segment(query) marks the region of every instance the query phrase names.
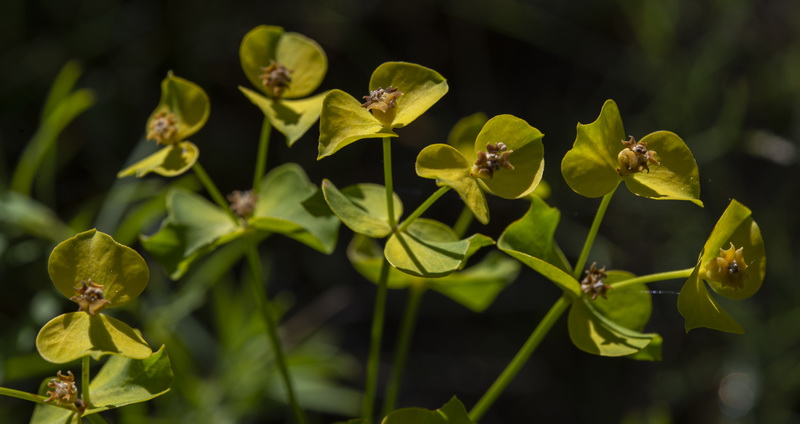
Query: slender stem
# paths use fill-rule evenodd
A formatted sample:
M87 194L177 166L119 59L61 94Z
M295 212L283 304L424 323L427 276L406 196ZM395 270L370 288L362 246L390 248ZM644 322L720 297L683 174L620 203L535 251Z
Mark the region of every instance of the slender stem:
M394 205L393 198L394 194L393 187L392 169L391 150L391 142L389 137L383 139L383 154L384 176L384 181L386 196L387 211L389 224L391 228L395 228L397 223L394 213Z
M90 356L86 355L82 359L81 391L83 401L87 407L91 406L91 400L89 387L90 385Z
M573 270L573 277L577 279L580 278L584 268L589 254L593 245L600 226L611 199L619 185L618 183L613 190L604 196L599 206L579 257Z
M216 204L226 212L236 225L239 225L239 219L230 208L230 206L199 162L197 162L193 165L193 169L196 175L208 192Z
M422 204L399 226L398 231L403 231L406 229L443 195L451 188L448 186L442 186L435 192Z
M410 342L412 338L418 315L419 307L423 295L426 289L425 285L412 285L409 290L409 296L407 302L403 320L397 342L393 367L392 372L387 385L387 390L383 408L383 417L393 410L397 399L405 365L410 348Z
M675 279L681 279L688 278L694 270L694 268L687 268L687 269L664 272L631 278L631 279L621 281L611 284L615 288L619 288L635 284L644 284L661 281Z
M272 127L271 123L265 115L259 140L259 144L256 161L256 165L253 183L253 192L257 194L260 190L260 184L266 170L267 157L271 131Z
M458 237L462 239L468 228L474 219L474 215L468 207L464 206L461 213L454 224L453 228Z
M295 417L295 421L299 424L304 424L306 420L305 416L297 401L278 332L276 323L273 315L269 309L268 298L265 287L261 286L264 280L259 255L258 257L257 245L252 234L247 234L247 249L246 254L253 278L250 279L252 292L267 329L267 334L273 351L275 356L275 360L287 394L287 399L293 411Z
M470 419L475 422L479 421L506 387L516 376L558 319L567 309L571 302L569 296L565 294L555 302L555 303L539 323L523 346L506 368L489 389L477 403L469 413Z
M362 416L365 424L370 424L373 418L374 404L379 372L381 342L384 320L388 280L390 265L385 258L382 263L376 296L371 331L371 339L369 355L367 365L367 378L365 390L364 401L362 407Z
M16 398L30 401L46 405L50 405L76 412L79 412L76 407L72 404L66 404L58 405L53 402L45 402L46 397L26 392L4 387L0 387L0 395L2 395Z

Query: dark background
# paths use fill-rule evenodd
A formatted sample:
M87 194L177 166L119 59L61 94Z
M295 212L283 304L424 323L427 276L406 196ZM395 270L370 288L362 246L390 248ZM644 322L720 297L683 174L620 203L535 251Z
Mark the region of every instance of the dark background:
M654 315L648 329L664 336L664 362L648 363L590 356L572 347L563 318L482 422L606 422L767 423L800 422L800 290L796 271L799 180L796 152L800 131L800 7L796 1L631 0L559 2L492 0L190 2L186 1L4 1L0 7L0 185L3 190L24 146L37 128L42 105L53 78L69 59L79 60L84 72L77 86L93 89L97 103L64 131L50 169L56 184L35 189L33 197L50 207L77 232L94 227L113 234L115 226L98 218L113 192L129 182L115 180L115 174L134 159L133 150L144 143L144 123L160 97L159 84L169 70L204 87L212 101L209 123L191 139L201 148L201 162L224 193L249 186L262 115L236 88L249 85L239 65L238 48L243 34L259 24L279 25L317 40L328 55L329 70L320 90L339 88L357 97L364 96L372 69L386 61L404 60L433 68L449 80L450 92L413 125L401 130L395 149L395 188L410 211L434 190L433 182L416 177L413 166L417 152L428 143L443 142L455 120L475 112L516 114L545 133L545 179L553 190L548 202L562 210L562 223L556 238L574 261L599 201L572 193L560 175L558 164L575 139L575 124L594 121L604 100L612 97L619 106L627 132L638 138L662 128L679 134L693 151L701 172L703 210L687 202L661 202L637 198L621 188L613 201L590 260L641 274L690 267L718 217L733 197L752 209L766 241L769 265L763 289L751 300L723 303L748 332L743 337L699 329L686 334L675 305L681 281L654 285ZM524 272L485 313L475 314L435 293L425 296L399 405L438 408L455 394L470 408L490 385L560 293L533 272ZM166 328L153 311L179 297L182 282L169 282L155 262L151 264L152 280L139 305L121 313L142 328L154 347L167 342L179 382L170 394L111 419L129 423L151 414L150 422L280 422L285 410L277 401L262 402L258 389L250 393L227 364L239 357L219 347L220 295L212 287L200 290L198 307ZM280 237L269 238L262 250L270 263L270 289L286 306L288 319L303 317L316 299L333 305L320 331L337 358L327 376L345 388L361 390L374 288L354 273L343 255L350 233L344 228L338 250L329 258ZM48 311L67 311L74 307L55 295L45 269L52 241L37 239L0 221L0 332L5 370L0 373L2 386L33 390L54 367L36 361L33 339ZM382 182L380 142L361 141L317 163L315 127L290 150L274 132L269 167L290 161L302 164L315 184L328 177L340 187L357 182ZM524 214L526 204L491 198L492 224L471 228L496 238L507 224ZM386 370L407 292L391 291L385 341ZM26 402L4 398L0 400L2 422L24 422L32 407ZM444 197L430 215L451 223L461 201L453 194ZM323 409L311 422L331 422L344 417ZM726 404L718 393L723 386L739 396L738 403ZM158 218L141 232L149 235L158 228ZM158 190L169 181L149 176Z

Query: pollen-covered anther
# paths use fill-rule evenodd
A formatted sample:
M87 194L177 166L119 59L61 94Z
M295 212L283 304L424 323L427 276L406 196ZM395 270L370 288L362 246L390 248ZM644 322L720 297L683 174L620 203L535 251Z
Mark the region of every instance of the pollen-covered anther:
M46 402L55 401L56 405L61 405L63 403L75 403L78 399L78 390L74 380L74 376L71 371L67 371L67 375L63 375L60 370L57 373L57 377L50 380L47 385L51 390L47 391L48 398L43 401Z
M372 90L369 95L362 97L366 101L360 105L368 110L379 110L384 113L388 110L396 107L396 100L404 94L398 91L397 87L388 86L386 89L380 87L376 90Z
M255 209L257 201L257 197L252 190L242 191L237 190L227 195L227 200L231 203L230 208L232 210L240 217L245 218L249 218L253 213Z
M590 296L593 301L599 296L602 296L605 300L607 297L607 293L612 287L605 282L607 276L605 267L599 269L596 267L596 263L592 263L589 269L585 271L585 275L580 284L582 292Z
M502 141L496 144L486 144L486 151L477 151L477 158L470 171L470 176L476 178L489 179L493 177L495 171L502 169L514 170L514 166L509 161L509 157L513 150L508 150L507 146Z
M646 170L649 174L650 170L648 164L662 165L656 158L656 151L647 149L647 142L641 141L637 142L632 135L629 139L621 141L625 148L620 151L617 158L620 168L616 169L620 176L624 176L641 172Z
M704 267L705 274L708 279L719 283L725 287L731 287L735 290L744 288L744 283L748 276L747 271L748 266L743 255L743 247L736 249L732 242L727 250L720 248L720 256L707 261Z
M93 316L111 302L103 297L103 292L104 286L93 282L90 277L90 279L81 282L79 286L75 287L76 295L69 299L79 304L79 311L84 311Z
M178 143L177 136L177 123L174 114L162 111L155 115L150 122L147 135L147 139L156 141L160 145L166 145Z
M278 98L283 94L285 90L289 89L292 81L290 75L293 71L280 64L278 64L273 59L267 67L262 67L262 73L258 76L264 86L272 97Z

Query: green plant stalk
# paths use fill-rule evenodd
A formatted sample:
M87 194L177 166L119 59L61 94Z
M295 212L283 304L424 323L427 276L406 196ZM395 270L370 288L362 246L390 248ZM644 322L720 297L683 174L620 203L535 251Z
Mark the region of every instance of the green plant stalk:
M464 206L461 213L454 224L453 227L454 232L457 234L458 238L462 238L466 233L474 218L474 214L472 212L468 207Z
M259 139L259 144L256 161L253 183L253 193L260 193L260 184L266 172L266 167L268 150L272 125L268 118L265 115Z
M272 314L269 310L268 297L265 288L261 287L261 282L264 281L257 249L257 245L252 234L247 234L247 247L246 254L253 278L250 279L250 286L257 303L257 307L262 315L267 329L267 334L275 356L276 363L284 385L287 395L287 400L291 407L297 423L302 424L306 423L306 418L304 413L297 401L292 381L290 377L286 360L278 333L277 324Z
M470 419L476 422L479 421L491 406L499 395L503 392L510 382L514 379L555 323L566 310L571 303L569 296L565 294L555 302L555 303L536 327L525 343L506 368L482 397L476 404L469 413Z
M362 412L363 424L371 424L374 408L374 403L378 379L380 360L380 354L382 333L384 322L385 308L390 267L388 260L384 258L382 263L376 296L371 329L371 339L370 348L367 365L367 377L364 398L362 406Z
M216 204L225 211L237 226L240 225L239 219L231 209L229 204L198 161L193 166L193 170L200 181L206 189Z
M686 269L664 272L646 275L620 281L612 284L612 288L620 288L631 285L643 283L644 284L661 281L675 279L682 279L690 277L694 269L694 267Z
M393 410L398 396L399 389L408 355L413 334L416 325L420 303L426 287L422 285L412 285L409 289L409 295L406 305L400 331L398 336L392 372L388 382L382 415L384 416Z
M418 218L428 209L443 195L450 190L450 186L442 186L435 192L424 202L398 227L398 231L404 231Z
M396 218L394 215L393 198L393 181L392 172L391 149L391 142L388 137L383 139L383 157L384 177L384 181L386 197L388 219L390 227L394 229L397 223Z
M82 358L81 388L81 392L83 401L86 406L89 407L91 406L90 388L90 356L87 355Z
M30 393L4 387L0 387L0 395L2 395L30 401L42 404L47 405L58 407L72 411L79 412L77 408L72 404L66 405L58 405L54 403L45 402L46 397Z
M575 279L579 279L584 271L584 268L590 252L596 238L600 225L601 224L611 199L619 186L619 182L612 191L603 196L601 203L599 206L589 232L586 239L575 266L573 270L573 276Z

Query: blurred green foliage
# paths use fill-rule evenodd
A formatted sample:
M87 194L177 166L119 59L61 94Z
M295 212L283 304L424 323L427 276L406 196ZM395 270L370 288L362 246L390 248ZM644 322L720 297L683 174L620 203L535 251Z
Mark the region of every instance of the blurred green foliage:
M611 233L599 240L591 259L633 272L690 267L717 217L734 197L750 208L762 228L770 263L763 290L748 303L723 302L748 333L743 337L698 330L686 335L675 305L680 282L654 293L654 315L648 330L664 335L664 362L650 363L591 357L570 344L564 319L483 421L512 423L525 416L543 422L789 422L800 419L800 291L792 265L798 261L800 179L797 154L800 126L800 3L789 0L644 0L554 2L510 0L361 1L353 0L303 0L236 3L140 0L35 1L5 0L0 7L0 279L5 296L0 297L0 384L33 391L56 367L43 361L34 350L35 331L49 318L74 308L55 293L47 275L46 260L55 242L95 226L125 244L135 244L139 230L152 235L163 215L168 187L198 188L195 178L115 180L116 171L152 147L144 143L144 123L159 99L159 83L169 69L196 82L209 92L213 109L206 127L193 141L202 147L205 167L225 192L248 186L251 171L233 173L255 153L262 114L236 88L248 83L240 68L237 49L244 33L259 24L279 25L319 41L329 57L329 71L320 88L366 94L368 77L377 64L392 60L411 61L437 70L447 79L452 91L403 135L396 155L396 192L420 203L433 183L414 176L414 159L423 146L443 140L457 119L475 112L515 114L542 130L551 200L564 214L556 237L568 257L576 256L597 204L571 192L555 167L575 139L575 123L591 123L604 99L614 98L624 112L626 130L638 138L657 128L679 133L699 161L703 218L686 220L697 206L646 201L623 192L611 204L605 225L651 236L645 244ZM177 283L154 271L147 293L117 313L143 330L152 346L167 345L177 379L171 392L150 404L120 408L116 422L280 422L284 409L271 363L261 360L270 351L259 322L246 314L249 297L221 287L238 287L249 273L234 266L244 253L236 241L204 260ZM373 286L360 278L344 259L346 239L331 258L292 242L267 240L265 251L272 293L278 296L301 404L316 412L312 422L330 422L357 411ZM478 399L559 292L533 273L525 273L481 315L474 314L438 295L425 298L398 406L441 407L456 391L467 406ZM358 143L340 152L341 162L318 161L314 129L291 148L275 143L269 168L288 161L301 163L314 183L335 174L341 187L369 178L380 183L380 163L372 163L380 143ZM525 214L524 206L491 198L492 223L480 231L496 238L504 226ZM7 422L26 422L34 406L3 397L0 412ZM387 329L397 328L404 296L390 293ZM350 176L341 172L342 161L358 163ZM453 192L441 202L460 205Z

